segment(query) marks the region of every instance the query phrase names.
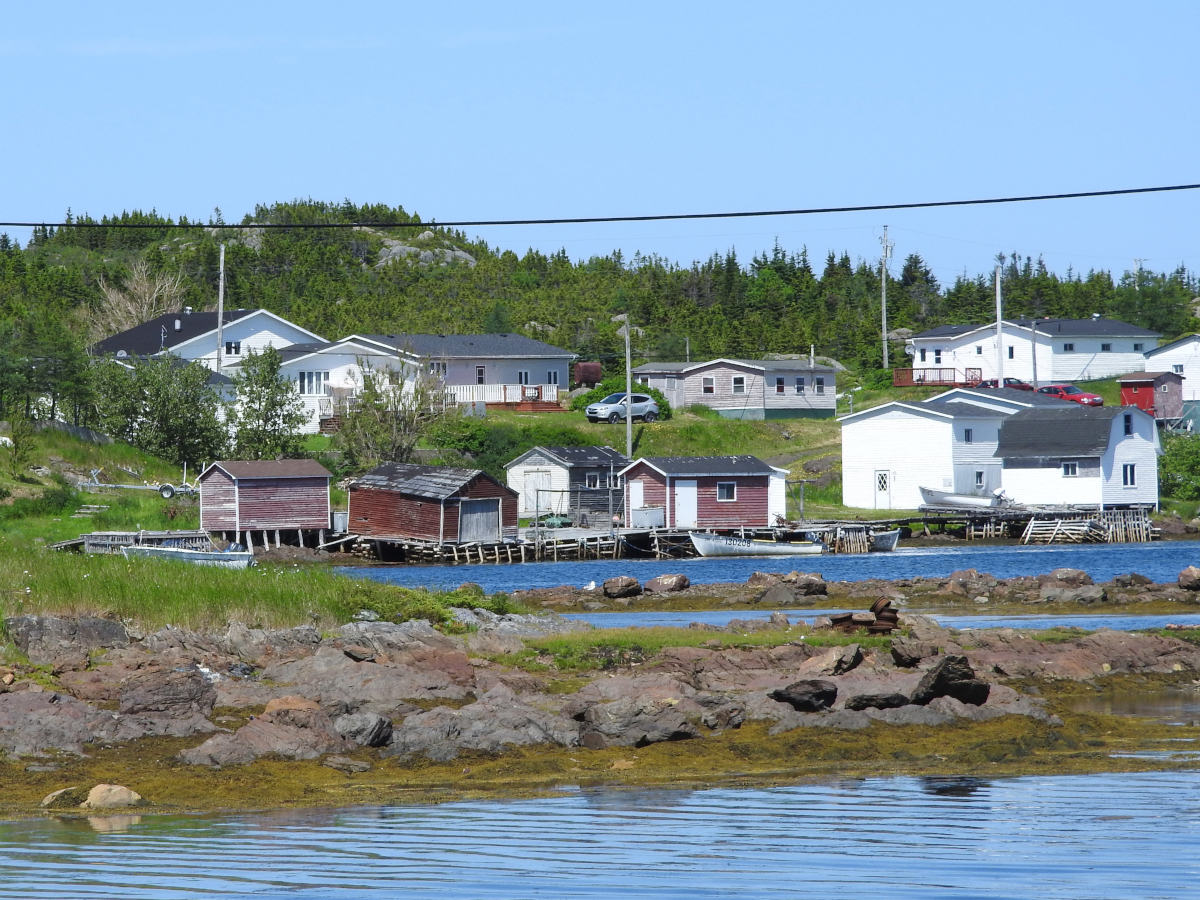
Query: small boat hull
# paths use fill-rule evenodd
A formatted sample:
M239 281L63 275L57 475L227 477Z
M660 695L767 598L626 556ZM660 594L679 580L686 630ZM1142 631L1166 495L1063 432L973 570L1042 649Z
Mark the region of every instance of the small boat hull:
M873 533L871 536L871 544L870 548L871 552L887 552L894 551L898 545L900 534L900 529L895 529L890 531Z
M787 543L701 533L688 533L698 553L703 557L820 555L825 552L825 544L817 542L799 542Z
M248 568L253 562L253 555L250 551L233 552L203 551L166 547L142 546L131 546L122 548L124 557L145 559L150 558L188 562L193 564L238 569Z
M990 495L956 494L922 487L918 487L925 506L940 507L989 508L1007 507L1011 503L1006 498Z

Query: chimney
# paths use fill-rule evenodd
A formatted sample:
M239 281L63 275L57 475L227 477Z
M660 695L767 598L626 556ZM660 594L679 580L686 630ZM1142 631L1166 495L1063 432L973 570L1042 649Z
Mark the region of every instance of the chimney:
M183 311L185 315L191 315L192 313L192 307L190 306L185 306Z
M180 319L176 318L174 321L174 330L177 332L181 331L182 324Z

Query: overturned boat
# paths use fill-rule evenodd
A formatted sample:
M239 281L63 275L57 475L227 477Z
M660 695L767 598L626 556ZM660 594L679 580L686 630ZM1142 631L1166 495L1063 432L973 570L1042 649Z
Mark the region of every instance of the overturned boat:
M780 542L704 533L690 532L689 536L698 553L703 557L819 555L826 551L826 544L817 541Z

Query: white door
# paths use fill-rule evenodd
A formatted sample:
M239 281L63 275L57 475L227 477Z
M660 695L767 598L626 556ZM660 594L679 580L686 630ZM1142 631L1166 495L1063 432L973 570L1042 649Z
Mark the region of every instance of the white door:
M640 509L644 507L644 483L641 481L631 481L629 484L629 492L630 514L632 514L632 510Z
M891 483L890 472L886 470L876 470L874 473L874 485L875 509L891 509L890 491Z
M674 523L676 528L697 528L698 511L697 486L696 480L682 480L675 482L674 503Z
M488 499L462 500L460 505L459 532L459 542L496 542L500 540L500 523L499 498Z
M527 471L525 475L523 496L524 512L532 517L536 511L544 513L550 510L552 497L549 492L551 481L551 473L547 471Z

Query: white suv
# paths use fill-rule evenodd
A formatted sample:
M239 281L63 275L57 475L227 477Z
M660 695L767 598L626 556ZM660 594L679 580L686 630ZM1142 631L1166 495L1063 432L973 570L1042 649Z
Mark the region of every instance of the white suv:
M618 392L586 407L586 415L589 422L606 421L613 425L626 418L625 392ZM653 422L658 418L659 409L654 399L648 395L633 393L632 414L634 418L639 418L648 423Z

